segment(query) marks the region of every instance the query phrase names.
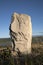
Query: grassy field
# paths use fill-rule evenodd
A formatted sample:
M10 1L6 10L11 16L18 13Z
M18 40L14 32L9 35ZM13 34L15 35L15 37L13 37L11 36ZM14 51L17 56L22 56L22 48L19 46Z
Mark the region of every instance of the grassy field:
M10 47L5 47L7 48L3 47L5 48L1 51L0 52L0 65L43 65L43 36L38 36L40 37L33 37L32 40L32 53L28 55L22 55L20 54L16 57L12 56L11 52L9 48ZM11 41L11 39L9 38L3 38L5 39L0 39L0 43L4 43L3 42L5 43L8 42L9 44ZM0 47L0 48L4 48L2 47ZM9 41L10 41L10 42L9 42Z

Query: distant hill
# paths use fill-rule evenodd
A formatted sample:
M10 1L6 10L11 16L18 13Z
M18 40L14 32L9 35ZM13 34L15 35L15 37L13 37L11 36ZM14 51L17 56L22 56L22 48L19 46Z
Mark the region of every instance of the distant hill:
M5 43L10 41L10 38L0 38L0 43Z
M32 39L32 43L39 43L43 42L43 36L33 36ZM4 45L8 44L6 45L11 45L11 39L9 38L0 38L0 45L3 44L1 45L6 44Z
M43 36L36 36L32 37L32 43L39 43L43 42Z
M11 39L9 38L0 38L0 46L11 46Z

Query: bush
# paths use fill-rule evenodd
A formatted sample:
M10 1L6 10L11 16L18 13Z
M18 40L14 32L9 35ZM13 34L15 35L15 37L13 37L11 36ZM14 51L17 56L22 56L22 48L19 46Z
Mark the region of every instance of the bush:
M8 49L4 49L4 51L3 49L1 53L0 51L0 65L14 65L14 60L11 54L11 51Z

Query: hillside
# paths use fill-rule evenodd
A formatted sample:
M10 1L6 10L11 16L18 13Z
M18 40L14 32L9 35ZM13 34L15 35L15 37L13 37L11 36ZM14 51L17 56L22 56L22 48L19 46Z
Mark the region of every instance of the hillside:
M36 36L32 37L32 43L39 43L43 42L43 36ZM11 41L11 39L9 38L0 38L0 43L10 43Z
M32 43L42 43L43 41L43 36L36 36L32 37Z

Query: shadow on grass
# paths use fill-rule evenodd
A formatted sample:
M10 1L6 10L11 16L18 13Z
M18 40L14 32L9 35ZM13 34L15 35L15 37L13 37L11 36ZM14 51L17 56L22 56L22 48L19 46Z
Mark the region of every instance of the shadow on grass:
M6 49L5 49L1 51L0 52L0 65L43 65L43 53L42 53L38 55L33 54L33 53L29 55L24 55L20 54L17 56L12 56L11 52L8 48Z

